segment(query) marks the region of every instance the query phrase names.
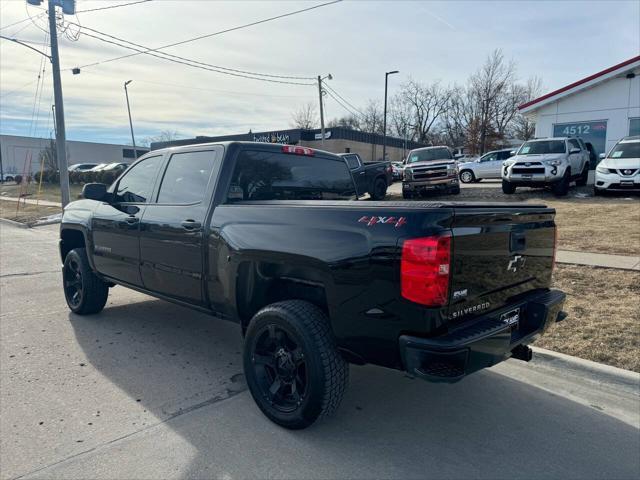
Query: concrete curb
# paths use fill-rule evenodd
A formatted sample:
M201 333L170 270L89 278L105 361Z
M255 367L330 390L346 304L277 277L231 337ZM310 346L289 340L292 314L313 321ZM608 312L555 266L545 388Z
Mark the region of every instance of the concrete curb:
M537 347L531 347L534 352L534 358L536 362L549 367L565 371L570 371L589 379L597 383L604 383L623 388L631 393L640 396L640 373L622 369L587 360Z
M27 224L0 217L0 223L3 224L10 225L19 228L29 228L31 227Z

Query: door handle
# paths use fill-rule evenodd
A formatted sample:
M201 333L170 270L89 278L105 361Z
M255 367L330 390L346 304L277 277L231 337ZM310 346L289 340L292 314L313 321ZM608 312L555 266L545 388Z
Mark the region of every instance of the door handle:
M187 230L195 230L201 228L201 223L191 219L188 219L181 222L182 227Z
M139 218L135 216L130 216L125 219L126 223L130 224L134 224L139 222Z
M367 172L364 171L360 172L360 175L365 175L365 173Z

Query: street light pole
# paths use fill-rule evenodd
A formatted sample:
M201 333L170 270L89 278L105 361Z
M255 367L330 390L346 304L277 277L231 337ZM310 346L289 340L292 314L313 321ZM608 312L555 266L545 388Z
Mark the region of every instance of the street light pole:
M135 140L133 128L132 124L132 120L129 100L127 87L132 81L133 80L129 80L125 82L124 83L124 87L126 98L128 113L132 140L134 152L134 161L138 158Z
M387 130L386 126L387 112L387 101L388 79L389 75L400 73L396 69L395 71L385 72L385 84L384 103L383 126L383 150L382 161L386 161L386 134Z
M66 137L61 79L60 74L59 56L56 25L56 17L55 8L56 2L49 0L48 5L49 29L51 48L51 58L53 78L55 109L56 135L56 145L58 165L60 173L61 203L64 208L70 202L69 178L66 151Z

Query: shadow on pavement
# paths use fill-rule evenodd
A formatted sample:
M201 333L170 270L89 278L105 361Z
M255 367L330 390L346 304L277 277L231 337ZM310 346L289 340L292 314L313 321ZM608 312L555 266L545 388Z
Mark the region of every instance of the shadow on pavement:
M241 340L238 326L160 301L154 300L107 308L100 316L88 317L69 316L79 343L95 368L155 416L168 421L164 424L194 448L188 465L178 471L164 471L164 477L293 478L638 478L640 441L638 430L596 411L490 371L480 372L455 385L431 384L407 378L403 373L372 367L351 367L351 385L337 415L304 431L290 432L271 424L256 407L245 390L240 360ZM173 454L171 444L154 446L147 461ZM149 451L121 447L119 455L143 456ZM149 475L150 470L126 470L132 476ZM94 462L108 461L95 457Z

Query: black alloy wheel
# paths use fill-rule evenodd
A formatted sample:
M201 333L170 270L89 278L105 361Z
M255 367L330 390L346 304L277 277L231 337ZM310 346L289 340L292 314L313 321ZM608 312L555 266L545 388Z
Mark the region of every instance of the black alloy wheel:
M63 274L64 290L65 296L70 308L74 309L80 306L84 297L82 272L78 260L74 258L70 258L64 265Z
M308 384L307 365L300 341L290 332L281 325L269 324L259 331L251 354L251 358L256 380L263 396L273 408L282 413L290 413L294 411L300 406L308 391Z

